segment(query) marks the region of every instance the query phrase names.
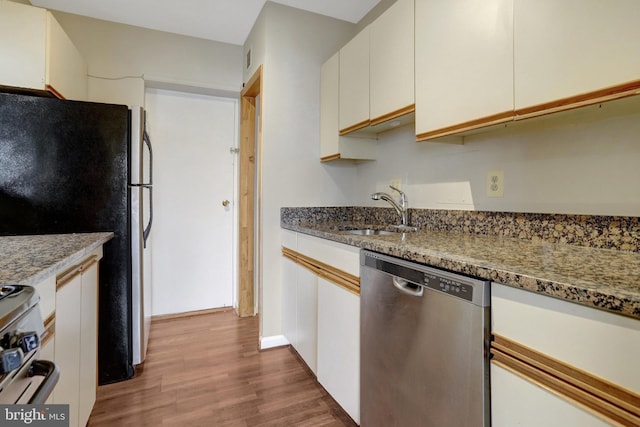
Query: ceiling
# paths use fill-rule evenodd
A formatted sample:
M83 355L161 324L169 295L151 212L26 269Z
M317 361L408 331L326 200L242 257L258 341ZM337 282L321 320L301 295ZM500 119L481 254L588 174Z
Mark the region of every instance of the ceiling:
M240 45L244 43L266 0L90 0L31 0L31 4L49 9L157 30ZM381 0L271 0L277 3L321 14L354 23L359 21Z

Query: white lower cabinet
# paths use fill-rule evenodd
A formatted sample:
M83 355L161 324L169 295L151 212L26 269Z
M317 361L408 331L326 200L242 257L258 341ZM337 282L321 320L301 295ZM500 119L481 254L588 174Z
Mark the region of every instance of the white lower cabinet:
M60 369L60 378L55 388L52 401L56 404L70 404L69 426L86 426L96 398L97 380L97 324L98 256L94 255L71 269L59 277L57 281L54 352L53 359Z
M79 409L78 405L80 396L80 348L81 326L81 305L82 297L81 293L82 281L80 274L78 274L70 280L59 284L56 296L56 334L54 359L60 370L60 376L56 386L53 400L55 404L70 404L69 420L70 426L79 426Z
M523 427L566 427L570 426L589 427L610 426L611 424L600 419L583 408L503 368L492 363L491 372L492 427L510 427L514 426Z
M297 343L295 348L314 374L317 374L317 286L318 278L314 273L300 266L298 273L298 282L296 303Z
M492 427L528 426L571 426L640 425L640 371L637 367L637 356L640 352L640 324L639 320L554 298L498 284L492 284L492 332L494 339L492 344L491 381Z
M283 334L317 377L318 381L355 421L359 423L359 403L360 395L359 372L360 359L359 348L359 248L311 236L283 230L283 251L282 270L283 282L282 313L282 328Z
M97 307L98 299L98 262L96 261L86 264L81 276L82 280L81 300L80 363L80 367L79 388L80 392L79 401L79 426L87 425L91 412L96 400L97 382L97 347L98 343L97 338L98 311Z
M320 383L355 421L359 424L360 400L360 347L359 343L360 335L360 297L329 281L318 278L318 339L317 378Z

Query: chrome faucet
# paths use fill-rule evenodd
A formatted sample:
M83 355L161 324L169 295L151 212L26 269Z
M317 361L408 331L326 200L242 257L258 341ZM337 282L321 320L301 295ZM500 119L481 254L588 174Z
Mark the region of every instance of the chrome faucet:
M397 191L400 195L399 202L395 201L392 196L387 193L383 192L377 192L372 194L371 197L374 200L383 200L389 202L396 211L400 217L402 226L408 226L407 215L408 200L407 199L406 194L399 189L393 186L390 186L391 189Z

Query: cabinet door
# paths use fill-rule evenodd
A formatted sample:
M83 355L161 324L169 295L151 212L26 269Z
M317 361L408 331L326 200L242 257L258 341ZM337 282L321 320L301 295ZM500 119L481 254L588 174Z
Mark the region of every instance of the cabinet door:
M358 296L320 277L318 281L318 361L317 378L320 383L354 420L359 424L360 386L360 327L360 309Z
M40 352L40 359L42 360L55 361L55 336L53 333L46 341L42 343L42 346ZM47 404L54 403L55 399L55 388L48 398L45 403Z
M523 290L493 283L491 292L492 318L492 333L501 335L521 344L635 392L640 394L640 370L634 368L637 363L637 356L640 352L640 320L619 315Z
M282 332L285 337L294 348L298 348L297 333L297 291L298 269L300 268L295 262L283 256L281 260L282 264Z
M369 38L369 27L366 27L341 49L339 53L340 58L339 77L339 126L341 135L346 133L369 126Z
M320 154L322 160L327 160L331 157L339 154L339 101L338 97L339 91L339 66L340 58L339 53L336 53L323 64L321 68L321 86L320 101L321 103Z
M326 61L321 68L321 117L320 140L320 155L323 162L340 159L363 160L372 160L376 158L376 140L366 137L339 136L339 80L340 56L339 51Z
M510 120L513 115L513 0L464 0L452 2L447 0L415 0L415 29L416 133L418 141L453 134ZM540 25L541 31L546 25Z
M46 78L47 88L52 91L58 96L66 99L77 100L86 100L88 79L87 74L87 66L82 56L60 25L50 12L47 12L47 41L46 64Z
M491 368L491 414L493 427L510 427L514 426L525 427L564 427L569 426L592 427L600 427L612 425L596 417L582 408L502 368L492 363Z
M0 85L11 86L32 89L43 89L45 84L46 32L46 10L31 6L3 0L0 4L0 49Z
M297 345L296 349L313 373L317 373L317 276L312 272L303 267L298 267L297 312L296 310L297 324Z
M414 0L399 0L370 25L370 116L372 124L388 120L412 111L414 106Z
M98 274L98 262L93 260L84 265L82 272L81 295L81 314L80 357L79 364L80 368L79 389L79 425L83 426L87 423L96 399L97 381L97 332Z
M640 3L636 0L617 0L613 2L598 0L515 0L515 30L514 35L515 65L515 110L538 106L532 110L547 109L552 106L544 104L627 83L640 78L640 57L637 46L640 39Z
M78 272L71 278L59 283L56 295L56 324L55 347L55 361L60 369L60 376L55 389L54 404L70 404L70 426L77 426L79 418L79 399L81 339L81 311L82 297L81 293L82 281L82 275Z

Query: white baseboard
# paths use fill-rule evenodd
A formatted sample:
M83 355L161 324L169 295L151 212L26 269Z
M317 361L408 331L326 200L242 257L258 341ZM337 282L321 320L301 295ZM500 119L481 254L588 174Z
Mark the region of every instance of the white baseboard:
M290 344L286 337L283 335L278 335L276 336L262 337L260 341L260 349L262 350L281 346L285 346Z

